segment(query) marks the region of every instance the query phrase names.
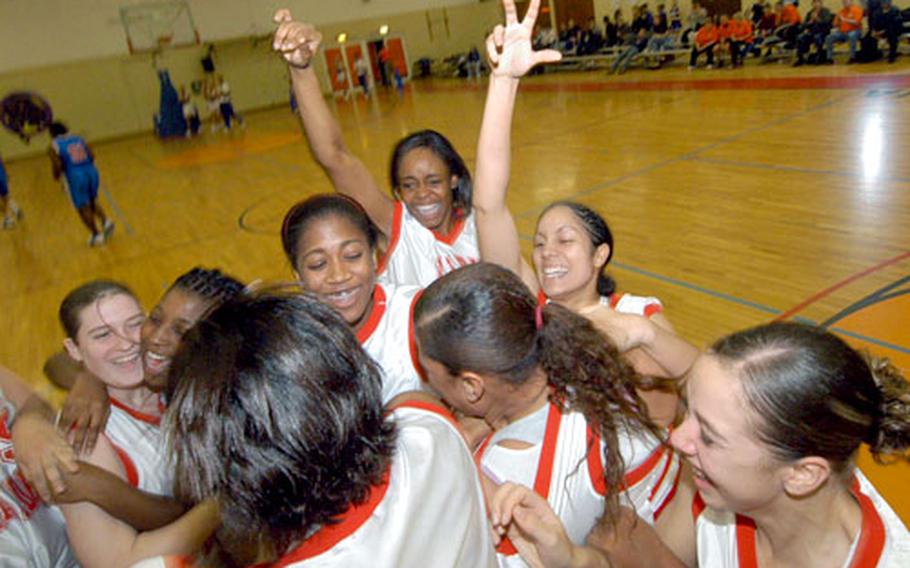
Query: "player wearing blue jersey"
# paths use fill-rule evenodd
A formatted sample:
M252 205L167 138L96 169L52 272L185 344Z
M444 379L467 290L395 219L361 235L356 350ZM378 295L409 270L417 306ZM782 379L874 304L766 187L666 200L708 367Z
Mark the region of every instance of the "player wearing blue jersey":
M22 218L22 212L9 195L8 180L6 172L3 165L2 159L0 159L0 212L3 218L2 225L3 229L10 229L14 227L17 221Z
M99 173L94 164L94 156L83 138L68 133L67 127L59 122L53 122L49 128L52 139L50 154L52 162L54 179L60 179L62 173L73 204L86 227L92 232L88 243L92 246L104 245L114 228L113 222L107 218L97 199L99 184ZM101 224L101 231L97 229L96 218Z

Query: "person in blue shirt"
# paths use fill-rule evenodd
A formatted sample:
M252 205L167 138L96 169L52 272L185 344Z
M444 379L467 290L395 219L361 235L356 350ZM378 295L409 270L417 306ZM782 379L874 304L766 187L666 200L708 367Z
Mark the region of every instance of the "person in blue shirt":
M107 218L97 199L99 184L99 173L94 164L94 156L84 139L78 136L70 134L66 126L59 122L53 122L49 129L52 140L50 152L54 178L59 179L63 176L73 204L85 226L91 231L90 246L104 245L114 229L114 223ZM97 221L102 224L99 232Z
M12 229L16 224L16 222L22 218L22 212L9 195L8 180L6 172L3 165L2 159L0 159L0 212L3 218L2 225L3 229Z

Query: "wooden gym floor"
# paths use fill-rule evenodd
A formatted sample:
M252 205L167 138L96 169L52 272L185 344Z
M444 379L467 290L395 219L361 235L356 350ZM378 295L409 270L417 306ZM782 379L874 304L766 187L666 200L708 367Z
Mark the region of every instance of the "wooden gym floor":
M794 69L777 65L689 73L679 65L659 72L636 70L617 78L599 72L545 75L524 81L514 129L512 207L524 236L530 236L540 208L556 198L572 198L594 206L607 216L617 237L612 272L624 290L660 297L680 333L701 347L727 332L776 318L791 318L825 324L854 343L891 358L910 374L910 74L905 63ZM219 266L245 280L287 280L291 277L277 236L284 211L303 196L332 189L309 155L288 107L249 114L245 131L163 143L148 135L94 145L102 180L102 203L117 222L116 234L105 248L89 249L84 231L44 157L7 163L12 192L26 214L17 229L0 233L0 360L56 398L39 371L44 358L62 344L56 309L67 290L93 277L110 277L130 284L149 308L174 277L195 265ZM379 178L387 180L387 163L392 144L409 131L430 127L447 134L472 166L485 92L479 84L439 80L412 84L401 99L394 94L336 104L347 141ZM910 505L905 492L910 466L866 467L905 521L910 521ZM75 131L92 126L71 124Z

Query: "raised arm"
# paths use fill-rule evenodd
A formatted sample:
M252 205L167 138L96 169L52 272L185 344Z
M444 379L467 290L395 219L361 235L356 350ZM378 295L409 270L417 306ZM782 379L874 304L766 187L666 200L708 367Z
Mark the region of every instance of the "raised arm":
M139 533L125 523L116 519L94 504L84 502L60 506L67 523L67 532L77 558L84 568L125 568L143 559L163 555L193 555L220 523L217 508L212 501L197 506L177 521L159 530ZM125 474L113 447L103 438L97 445L88 460L92 464L114 473L124 480Z
M346 146L338 123L325 101L313 68L311 64L321 41L321 34L313 26L293 20L289 9L279 9L273 17L278 26L272 47L282 55L288 63L294 94L298 103L300 117L312 155L330 178L336 191L349 196L359 202L382 233L387 236L391 235L395 202L379 186L362 161L351 153Z
M531 42L534 24L537 16L540 0L532 0L523 21L519 22L514 0L503 0L506 20L506 26L497 25L486 44L492 70L478 145L473 204L475 210L480 252L483 260L495 263L514 271L535 291L538 287L536 276L521 256L518 231L506 201L510 170L511 125L519 79L537 64L558 61L562 55L556 50L534 51Z

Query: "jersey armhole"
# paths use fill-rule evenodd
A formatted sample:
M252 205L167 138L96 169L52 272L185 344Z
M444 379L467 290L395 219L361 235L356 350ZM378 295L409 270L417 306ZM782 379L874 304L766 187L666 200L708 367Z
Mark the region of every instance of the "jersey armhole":
M393 219L391 233L388 237L388 245L383 255L379 260L376 271L377 276L383 273L387 267L392 255L396 248L401 236L403 221L403 205L401 201L395 200L393 207Z

